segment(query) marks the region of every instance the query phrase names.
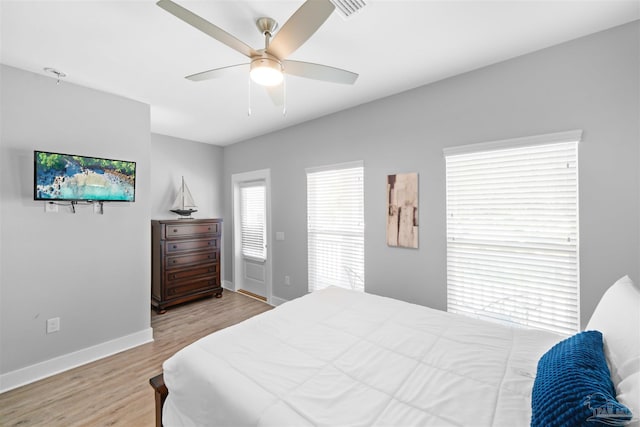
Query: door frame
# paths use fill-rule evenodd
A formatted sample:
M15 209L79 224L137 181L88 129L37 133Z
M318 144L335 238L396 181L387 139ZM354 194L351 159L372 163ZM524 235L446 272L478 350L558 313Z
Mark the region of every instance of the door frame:
M239 290L239 281L242 276L242 272L240 222L240 184L253 181L265 181L265 220L266 231L265 235L266 241L265 280L265 295L268 304L272 305L272 261L273 253L272 249L271 214L271 192L270 169L261 169L261 170L232 174L231 178L232 208L232 228L233 232L232 247L232 280L234 290Z

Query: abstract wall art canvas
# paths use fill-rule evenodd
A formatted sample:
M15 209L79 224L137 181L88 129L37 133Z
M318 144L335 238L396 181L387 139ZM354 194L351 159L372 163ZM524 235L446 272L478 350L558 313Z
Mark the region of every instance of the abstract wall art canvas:
M387 175L387 245L395 247L418 248L418 173Z

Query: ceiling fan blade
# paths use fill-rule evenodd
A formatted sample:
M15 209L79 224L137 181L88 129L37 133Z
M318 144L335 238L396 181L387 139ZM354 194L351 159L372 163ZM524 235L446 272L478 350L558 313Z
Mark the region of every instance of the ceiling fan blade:
M283 84L273 86L264 86L271 99L274 105L279 106L284 106L284 93Z
M254 49L225 31L183 7L170 0L161 0L157 2L158 6L190 25L203 32L213 38L248 57L250 57L258 54Z
M267 51L278 58L283 59L299 48L304 42L310 38L332 13L335 7L329 0L307 0L289 19L281 28L272 39Z
M359 76L358 74L345 70L324 65L299 61L287 60L282 62L285 73L297 76L336 83L347 84L354 84Z
M200 81L218 78L228 75L232 73L237 69L244 67L248 68L248 63L243 64L238 64L230 66L218 68L194 74L184 77L191 81Z

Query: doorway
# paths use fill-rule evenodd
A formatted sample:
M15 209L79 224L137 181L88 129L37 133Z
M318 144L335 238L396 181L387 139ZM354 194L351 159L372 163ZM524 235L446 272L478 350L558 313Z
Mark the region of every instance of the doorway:
M236 291L250 295L271 304L272 292L271 229L270 218L271 214L270 195L270 169L260 170L232 175L233 213L233 284Z

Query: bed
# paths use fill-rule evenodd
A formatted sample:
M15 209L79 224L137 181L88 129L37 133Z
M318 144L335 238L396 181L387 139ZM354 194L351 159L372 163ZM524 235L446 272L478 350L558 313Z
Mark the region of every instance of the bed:
M286 303L272 310L203 338L179 351L163 364L163 375L151 379L156 392L158 425L173 426L448 426L512 426L529 425L532 418L532 390L539 360L551 348L566 338L549 332L509 327L374 295L337 288L327 288Z

